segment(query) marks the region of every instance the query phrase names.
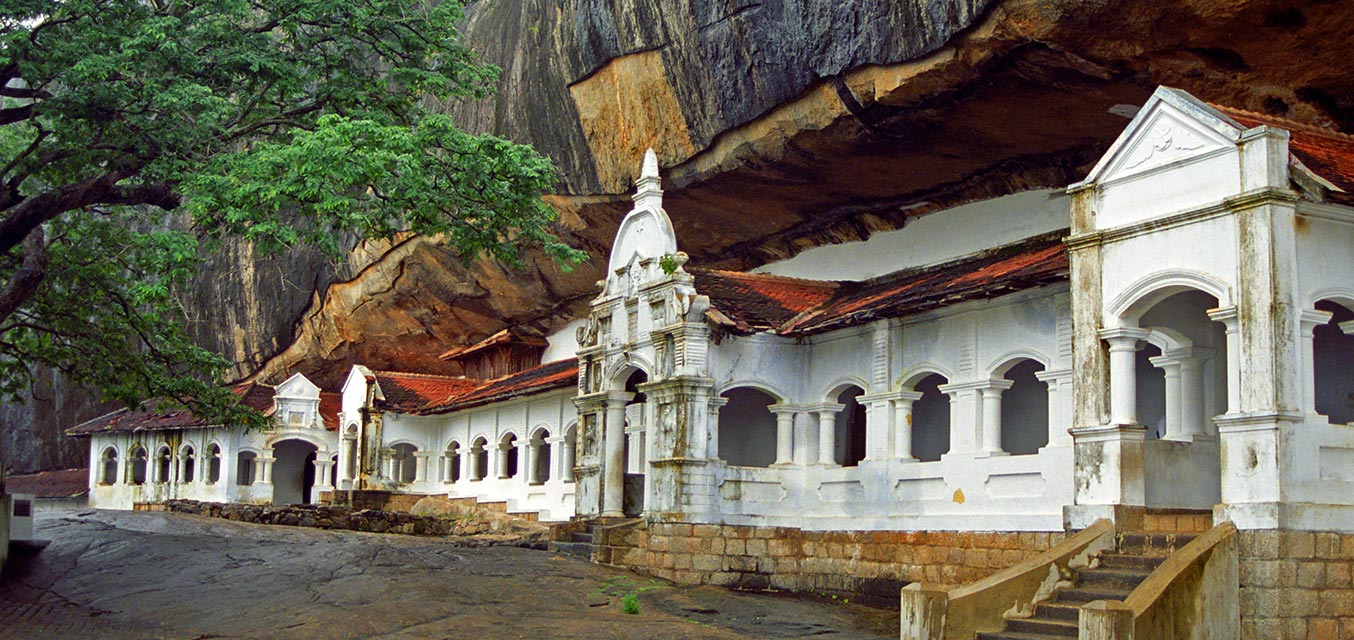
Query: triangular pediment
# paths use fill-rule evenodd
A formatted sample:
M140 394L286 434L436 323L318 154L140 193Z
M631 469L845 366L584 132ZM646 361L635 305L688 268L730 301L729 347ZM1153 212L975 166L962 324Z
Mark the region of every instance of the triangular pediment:
M1103 184L1154 171L1235 147L1245 128L1224 114L1185 92L1160 86L1084 180L1074 187L1095 183Z
M285 381L277 386L275 395L280 398L319 399L320 388L303 375L298 373L290 377Z

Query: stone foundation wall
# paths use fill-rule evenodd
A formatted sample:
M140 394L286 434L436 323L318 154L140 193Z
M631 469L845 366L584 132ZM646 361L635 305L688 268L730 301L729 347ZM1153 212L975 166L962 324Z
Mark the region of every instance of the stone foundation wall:
M376 490L358 490L354 491L322 492L318 495L318 501L322 504L333 504L347 507L358 510L366 509L407 512L411 510L414 504L429 494L415 494Z
M1243 640L1329 640L1354 638L1354 586L1350 580L1354 562L1354 534L1270 531L1240 531L1239 564Z
M968 532L806 531L794 528L654 523L647 528L623 527L605 530L601 535L598 561L633 569L682 584L707 584L750 589L779 589L849 597L897 608L899 589L911 581L953 586L975 581L1039 553L1064 540L1063 532L1034 533Z
M215 503L184 500L172 500L165 502L160 510L206 516L251 523L280 525L431 536L470 535L489 533L492 525L487 521L469 520L457 521L443 518L418 516L402 512L370 510L355 510L343 507L306 505L275 506L232 503Z

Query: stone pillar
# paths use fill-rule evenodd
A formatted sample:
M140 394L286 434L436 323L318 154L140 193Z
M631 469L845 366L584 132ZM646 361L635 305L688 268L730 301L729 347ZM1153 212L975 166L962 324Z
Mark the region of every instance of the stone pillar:
M345 436L341 439L340 454L340 474L341 480L352 481L356 476L356 469L349 462L356 459L351 450L356 446L355 438Z
M496 466L496 477L500 479L508 478L508 468L509 456L513 447L501 441L496 448L496 458L495 462Z
M414 482L419 483L423 483L427 481L428 471L428 461L430 452L419 450L413 453L415 464L415 475Z
M623 447L625 411L626 403L633 397L633 393L619 392L610 392L608 396L603 441L604 450L602 487L603 493L602 517L623 517L624 446Z
M1098 600L1082 606L1078 613L1078 638L1085 640L1133 640L1135 631L1133 609L1122 601Z
M564 482L574 482L574 469L576 462L576 444L577 442L576 437L572 439L565 437L561 439L562 446L560 447L561 453L559 457L561 460L561 477Z
M1136 354L1139 342L1147 338L1149 332L1136 328L1117 328L1102 330L1099 335L1109 344L1110 394L1110 423L1117 425L1138 425L1136 387Z
M1047 384L1049 427L1048 441L1050 446L1063 446L1071 444L1071 436L1069 430L1071 426L1071 412L1063 409L1065 405L1071 400L1072 392L1070 385L1072 370L1064 369L1053 371L1043 371L1035 373L1036 379Z
M817 406L814 410L819 417L818 434L818 453L816 463L822 465L836 466L835 451L836 440L835 435L836 417L838 412L842 409L843 405L839 404L826 404Z
M394 479L395 471L395 467L394 450L389 448L381 448L379 451L379 467L381 471L381 478L387 480Z
M539 444L533 440L528 439L525 448L525 462L523 472L525 482L529 485L539 485L543 483L538 481L536 475L536 469L539 450Z
M788 405L778 404L768 407L776 416L777 422L776 455L774 464L781 465L789 465L794 463L793 434L795 416L798 412L798 408Z
M1242 412L1241 401L1240 366L1241 362L1240 335L1240 326L1236 306L1211 310L1207 313L1210 319L1224 324L1226 336L1227 369L1226 373L1227 385L1227 414Z
M988 380L960 383L952 383L940 385L939 390L949 396L951 406L950 449L946 455L976 453L980 447L982 419L981 402L981 390L989 386Z
M1155 366L1162 369L1165 377L1165 429L1162 439L1171 440L1183 440L1181 400L1182 392L1180 365L1180 360L1172 355L1163 355L1150 358L1149 362Z
M272 468L276 458L270 457L258 456L255 461L256 468L255 475L257 484L261 484L272 485Z
M1200 350L1194 349L1191 357L1182 357L1179 362L1181 396L1179 401L1181 434L1185 439L1194 440L1209 435L1203 405L1203 388L1201 371Z
M322 491L332 491L336 488L331 484L331 469L335 463L331 458L331 452L323 451L325 452L318 452L316 459L312 462L315 468L315 481L313 491L312 502L316 504L319 500L318 493Z
M904 461L916 461L913 451L913 435L912 412L914 402L921 398L923 394L913 391L900 391L894 401L894 447L893 456Z
M707 430L705 457L708 459L717 459L719 455L719 412L722 407L727 404L728 400L724 398L716 397L712 397L708 402L707 417Z
M1001 411L1002 393L1014 384L1009 380L992 380L988 386L981 389L982 403L982 434L981 451L983 455L988 456L1006 455L1001 445Z
M1300 313L1301 344L1300 371L1300 377L1303 395L1301 408L1304 413L1311 414L1316 414L1316 394L1314 372L1315 357L1314 338L1314 328L1329 322L1333 313L1316 310L1305 310Z

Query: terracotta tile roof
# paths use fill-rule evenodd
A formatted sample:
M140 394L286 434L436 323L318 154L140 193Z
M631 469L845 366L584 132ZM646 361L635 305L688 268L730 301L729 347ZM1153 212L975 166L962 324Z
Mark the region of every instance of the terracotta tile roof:
M342 394L335 392L320 392L319 412L324 426L327 431L337 431L339 427L339 419L338 415L342 409Z
M439 414L473 407L518 397L522 397L577 385L578 368L577 359L570 358L545 364L513 374L488 381L465 394L449 397L441 402L430 404L415 412L421 414Z
M372 371L384 397L381 407L403 412L413 412L424 406L466 393L481 385L483 381L468 378L436 375L385 371Z
M521 334L511 329L506 328L475 344L450 350L438 357L443 360L457 360L467 357L494 346L513 344L532 347L546 348L550 343L543 338Z
M691 269L695 279L694 286L699 293L710 297L712 320L730 327L740 333L751 333L776 329L800 314L830 300L842 283L831 281L819 281L772 275L713 270Z
M185 408L158 410L154 401L147 401L135 410L121 409L77 425L66 432L70 436L84 436L107 432L139 432L202 427L211 424ZM232 391L241 396L243 404L267 416L273 415L276 410L274 403L275 387L256 383L246 383L233 386ZM336 431L338 427L338 414L341 410L341 395L334 392L321 392L319 411L326 430Z
M5 477L5 491L11 493L30 494L38 498L65 498L81 496L88 492L89 468L44 471L34 474Z
M1354 203L1354 137L1328 128L1298 122L1282 118L1215 105L1214 106L1244 126L1249 127L1266 125L1287 130L1290 134L1289 151L1311 171L1345 192L1330 194L1332 200L1348 204Z
M856 325L882 318L900 317L969 300L989 298L1068 279L1069 263L1062 241L1065 230L1035 237L942 264L906 270L862 283L849 283L842 286L832 300L802 314L779 328L778 333L785 335L807 335Z

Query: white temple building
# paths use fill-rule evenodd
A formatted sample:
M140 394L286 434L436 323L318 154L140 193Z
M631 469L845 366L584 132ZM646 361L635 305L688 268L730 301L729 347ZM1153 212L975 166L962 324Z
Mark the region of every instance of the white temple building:
M257 386L241 391L277 416L276 430L256 434L153 412L111 414L71 430L91 439L91 505L118 508L177 497L224 501L314 502L322 491L379 490L503 501L550 519L632 515L655 521L862 531L1060 531L1085 527L1101 517L1131 525L1153 509L1208 511L1240 528L1354 532L1354 278L1354 141L1340 133L1207 105L1182 92L1162 88L1146 103L1086 179L1062 193L1035 192L939 212L865 243L823 248L756 273L719 272L690 264L663 206L657 160L646 155L632 209L620 224L603 283L576 335L577 357L541 364L548 341L507 331L443 356L464 363L466 378L374 371L357 364L332 400L298 374L272 391ZM843 279L851 264L887 256L892 269L867 279Z

